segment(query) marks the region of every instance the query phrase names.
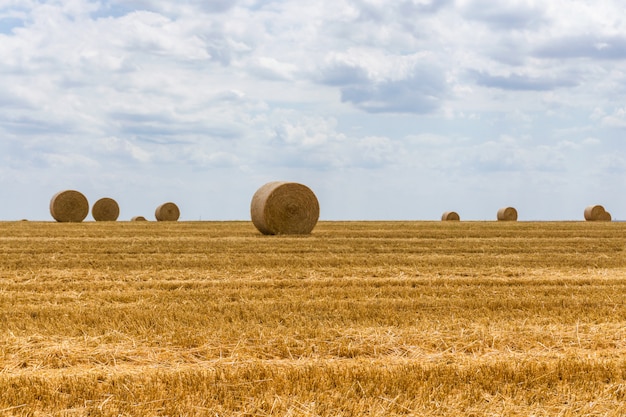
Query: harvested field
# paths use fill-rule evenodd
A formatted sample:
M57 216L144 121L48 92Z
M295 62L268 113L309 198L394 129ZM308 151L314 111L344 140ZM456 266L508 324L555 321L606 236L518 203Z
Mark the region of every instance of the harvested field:
M263 236L248 222L0 222L0 411L2 415L136 416L245 416L397 416L401 415L620 416L626 412L626 222L319 222L310 236Z

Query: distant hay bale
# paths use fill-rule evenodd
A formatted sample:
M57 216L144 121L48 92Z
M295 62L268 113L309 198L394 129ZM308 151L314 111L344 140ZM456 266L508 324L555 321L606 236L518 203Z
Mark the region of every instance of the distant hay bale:
M500 221L517 221L518 215L517 211L515 208L511 207L506 207L499 209L497 213L497 220Z
M459 214L453 211L446 211L448 212L444 212L441 219L443 221L460 221L460 217Z
M167 202L158 206L155 212L155 216L157 221L176 221L179 219L180 213L179 209L176 204L171 202Z
M113 199L109 198L101 198L93 204L92 211L92 215L95 221L116 221L119 215L119 206L117 202Z
M608 221L608 222L612 221L612 218L610 213L606 211L600 216L599 221Z
M56 193L52 198L50 204L50 212L53 218L58 222L82 222L87 216L89 212L89 204L87 198L80 192L73 190L66 190Z
M600 205L593 205L591 206L587 206L584 211L584 217L586 221L611 221L611 217L610 213L606 212L604 207Z
M252 222L261 233L268 235L291 234L310 234L319 219L320 210L318 201L313 191L306 186L298 183L277 181L267 183L258 189L253 196L250 207Z
M143 216L135 216L131 218L131 221L147 221L147 219Z

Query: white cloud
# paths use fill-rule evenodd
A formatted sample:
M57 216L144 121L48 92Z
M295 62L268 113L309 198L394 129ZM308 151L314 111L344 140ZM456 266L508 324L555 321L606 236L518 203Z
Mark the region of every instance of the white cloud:
M474 72L473 76L478 84L483 86L507 90L532 91L547 91L564 87L574 87L577 83L573 80L563 77L556 77L552 75L548 76L534 76L523 74L514 73L505 75L494 75L482 72Z
M363 110L374 113L384 112L417 113L427 113L437 110L447 91L444 71L433 66L430 54L419 53L405 56L389 55L377 50L351 50L344 54L332 54L327 57L325 65L321 70L321 83L340 87L342 101L350 103Z
M277 112L271 116L275 123L273 131L269 132L270 140L267 145L271 148L272 157L267 158L270 164L281 166L299 166L327 170L331 169L374 168L379 169L398 161L397 152L398 145L393 143L389 138L381 136L369 136L349 135L338 131L337 120L333 118L325 118L294 114L293 112Z
M59 153L43 154L42 158L48 165L52 169L58 168L88 170L97 168L101 165L96 161L84 155L69 152L67 153Z
M350 205L336 199L366 200L372 190L391 199L398 192L393 214L374 204L353 216L419 218L422 205L415 204L423 195L453 203L439 191L466 196L474 216L480 218L483 205L470 199L475 191L488 204L502 198L494 184L511 179L507 193L530 196L559 183L559 189L539 195L541 199L582 201L601 192L594 184L617 176L626 158L621 139L626 120L623 97L626 92L626 24L623 20L623 5L616 0L589 2L514 0L499 3L480 0L403 0L391 3L375 0L257 1L72 0L16 1L0 0L0 157L3 167L0 183L10 193L40 189L43 176L48 188L82 187L96 195L101 187L115 187L138 208L142 191L156 200L165 192L184 198L207 186L214 193L228 193L225 184L244 193L257 188L256 182L278 177L314 183L321 194L330 197L325 217L350 217ZM214 207L202 218L247 216L247 208ZM612 192L608 203L626 206L625 192ZM46 204L37 204L29 216L47 219ZM188 196L191 211L201 212L206 202ZM16 171L21 166L19 190L8 180ZM247 198L228 197L229 205L246 203ZM432 178L413 192L418 177ZM564 211L565 219L579 215ZM543 218L541 211L526 215Z
M100 140L99 145L100 152L114 155L119 158L130 158L141 163L149 162L152 158L150 152L134 143L130 141L114 137L108 137Z
M604 116L596 112L596 117L601 117L601 121L602 125L610 127L622 128L626 128L626 107L615 108L612 114Z
M265 78L271 80L277 80L288 81L293 80L293 73L297 71L298 67L294 64L286 62L282 62L274 58L261 56L253 60L251 67L251 73L260 77L261 78Z
M421 148L425 147L429 148L434 147L444 147L448 146L454 142L449 137L445 136L428 133L422 133L424 134L409 135L405 138L406 142L413 146Z
M461 10L463 14L471 19L475 19L484 22L490 26L497 30L517 30L534 28L547 23L545 13L545 3L532 0L511 0L503 2L494 2L487 0L466 0L461 2Z
M512 171L523 172L563 170L564 156L558 147L546 145L530 146L524 144L522 140L506 136L502 136L499 140L489 141L474 148L469 154L469 159L476 170L481 172L490 171L496 172L501 171Z
M590 137L583 139L583 144L592 146L599 145L602 143L598 138Z

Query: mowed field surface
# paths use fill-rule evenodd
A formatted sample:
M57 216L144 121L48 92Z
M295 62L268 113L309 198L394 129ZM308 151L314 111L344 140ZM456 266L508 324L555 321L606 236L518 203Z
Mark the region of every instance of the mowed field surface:
M1 222L0 227L0 415L39 416L406 416L621 416L626 414L626 223L544 222L320 222L311 236L261 236L250 222L133 222L62 224L47 222Z

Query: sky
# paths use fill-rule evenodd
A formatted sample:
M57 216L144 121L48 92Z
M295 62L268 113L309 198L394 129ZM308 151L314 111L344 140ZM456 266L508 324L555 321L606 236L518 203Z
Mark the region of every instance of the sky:
M626 3L620 0L395 0L184 0L172 1L150 0L0 0L0 190L3 198L0 220L51 220L49 201L57 191L72 189L82 192L92 204L101 197L114 198L120 206L120 221L141 215L153 220L155 207L170 200L178 205L182 220L249 220L251 195L267 181L297 181L310 187L320 202L320 220L438 220L444 211L457 211L462 220L494 220L499 207L515 206L521 220L582 220L585 206L601 203L616 219L626 219Z

